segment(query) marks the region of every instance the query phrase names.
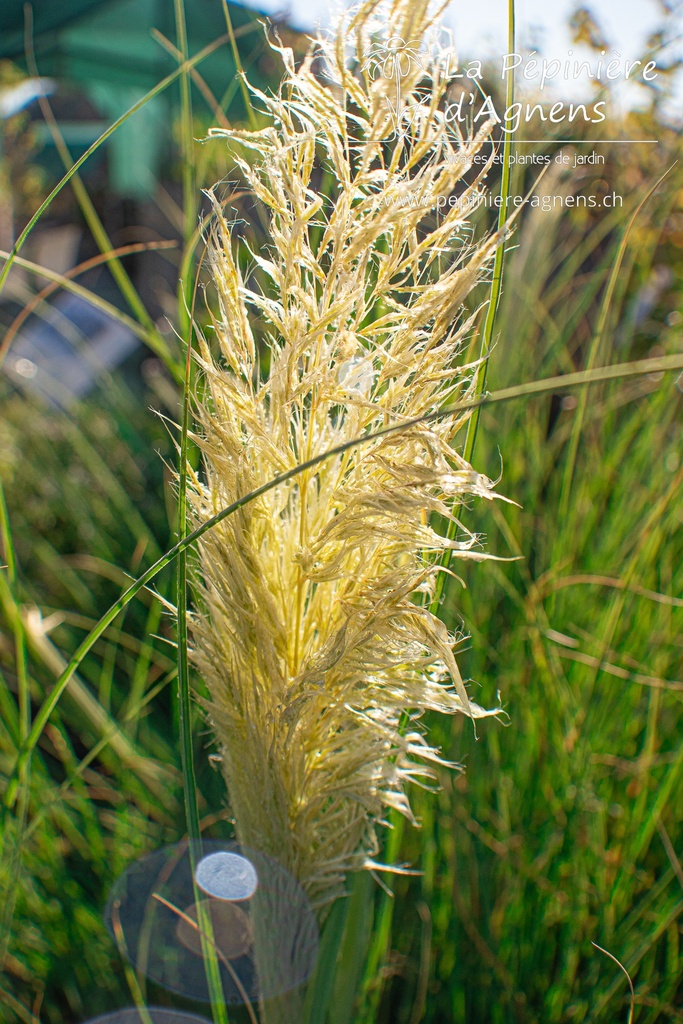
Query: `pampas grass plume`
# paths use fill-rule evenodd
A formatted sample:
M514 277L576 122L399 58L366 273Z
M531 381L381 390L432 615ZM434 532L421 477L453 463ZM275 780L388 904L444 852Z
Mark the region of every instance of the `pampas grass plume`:
M329 38L320 40L298 69L289 50L276 45L286 73L279 96L251 92L270 123L261 130L227 132L246 183L268 215L268 242L250 256L268 285L257 288L241 269L227 209L216 199L211 271L219 302L213 321L217 345L200 342L199 361L205 384L198 415L204 472L190 474L190 499L195 525L281 473L343 443L416 418L473 393L476 364L463 364L474 320L463 316L464 300L484 273L501 238L495 233L473 244L466 206L443 206L459 184L468 198L482 186L462 181L494 125L487 123L472 137L458 137L442 115L447 84L442 53L430 35L433 23L424 0L394 0L385 11L374 1L366 3ZM446 548L458 559L484 558L477 539L460 524L456 541L442 536L430 524L451 518L454 506L467 495L494 498L493 484L464 461L454 444L465 415L412 426L336 455L264 494L201 537L196 570L197 609L192 617L193 658L210 694L208 713L222 754L222 764L239 840L277 859L301 882L315 905L325 906L340 893L347 872L367 865L378 852L376 828L391 807L414 821L405 784L430 778L440 759L419 722L425 711L489 715L468 697L453 651L458 640L428 608ZM395 83L364 58L390 33L422 58L404 62L397 99ZM426 115L397 125L401 111L415 105L418 88ZM264 343L270 351L267 374L259 363Z

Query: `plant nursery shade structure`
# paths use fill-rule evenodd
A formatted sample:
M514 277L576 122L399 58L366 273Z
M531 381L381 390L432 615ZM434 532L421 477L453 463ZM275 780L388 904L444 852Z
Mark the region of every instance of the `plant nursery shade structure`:
M102 121L67 121L62 127L66 141L76 153L94 142L106 125L119 117L178 66L176 57L165 48L159 33L175 46L177 41L174 0L33 0L31 33L39 75L53 77L59 86L85 95L102 115ZM175 82L168 89L147 103L108 140L109 183L113 191L128 198L145 199L153 192L170 137L180 89ZM268 68L263 66L264 38L257 12L219 0L192 0L186 6L188 51L191 56L226 34L226 9L235 32L241 63L259 85L268 85ZM217 100L226 102L228 116L243 119L244 109L231 46L228 39L198 65L197 69ZM9 59L26 68L26 25L24 0L2 0L0 7L0 59ZM193 83L193 102L208 113L205 100Z

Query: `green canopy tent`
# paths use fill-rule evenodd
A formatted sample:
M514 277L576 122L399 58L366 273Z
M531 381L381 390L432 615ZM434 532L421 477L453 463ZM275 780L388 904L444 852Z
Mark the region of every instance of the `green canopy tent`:
M176 44L174 0L38 0L32 7L32 39L39 75L54 78L58 84L77 89L91 100L104 119L100 122L69 122L63 126L66 141L76 148L88 146L100 133L106 121L114 121L178 65L174 56L165 48L157 33ZM176 84L146 104L115 133L108 142L109 183L113 191L128 198L144 199L152 194L165 155L180 87ZM216 99L228 98L228 117L241 120L245 115L231 46L228 39L197 67ZM243 66L261 86L271 84L263 67L264 39L258 13L234 4L226 4ZM188 52L194 54L227 33L224 0L194 0L186 5ZM0 59L7 58L26 68L24 0L4 0L0 6ZM207 110L205 99L193 83L193 102ZM253 64L259 57L259 65L255 77Z

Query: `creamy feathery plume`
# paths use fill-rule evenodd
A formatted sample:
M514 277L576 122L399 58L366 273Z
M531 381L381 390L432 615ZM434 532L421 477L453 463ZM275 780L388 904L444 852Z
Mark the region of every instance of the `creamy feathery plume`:
M270 124L262 130L227 132L242 175L268 216L268 241L250 256L266 284L257 288L242 272L225 206L216 201L211 267L219 302L213 323L217 344L200 341L199 361L205 382L197 418L205 471L190 475L190 497L195 524L290 468L346 441L419 416L473 392L476 366L462 363L475 324L462 305L503 239L495 233L474 244L467 220L482 179L463 181L494 125L487 123L472 137L461 137L444 114L447 60L430 35L433 23L426 0L394 0L386 7L369 0L296 68L291 50L278 46L286 75L278 97L251 91ZM323 907L339 893L347 872L361 867L377 852L376 826L391 807L413 820L405 784L429 777L440 753L431 747L418 719L427 710L481 717L489 713L469 699L454 656L457 639L427 607L446 548L457 558L484 558L477 539L459 524L457 540L448 540L432 528L433 519L449 520L455 502L467 495L494 498L493 484L464 461L453 444L466 416L412 426L337 455L268 492L201 537L196 572L197 609L192 617L193 659L210 692L209 706L239 840L277 859L300 881L315 904ZM462 203L447 203L460 182ZM393 54L391 74L381 65ZM268 348L267 373L259 357Z

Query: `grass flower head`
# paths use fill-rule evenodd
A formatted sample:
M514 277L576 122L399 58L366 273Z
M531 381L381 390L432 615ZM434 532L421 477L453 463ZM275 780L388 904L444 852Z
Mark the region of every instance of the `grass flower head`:
M255 199L267 213L268 241L250 256L255 273L245 272L225 206L216 201L211 267L219 302L214 321L217 346L199 343L205 391L198 413L205 472L190 480L193 515L200 522L283 472L346 442L412 420L472 393L476 364L464 365L474 319L463 315L464 301L484 272L501 238L493 234L473 244L467 204L443 205L458 187L467 197L481 185L464 180L493 125L489 122L472 137L460 137L442 115L447 84L443 55L429 38L432 21L423 0L394 0L384 12L371 0L296 67L290 50L278 46L286 76L276 97L251 90L270 123L261 130L229 132L237 164ZM208 710L222 753L224 774L240 840L281 861L319 905L335 897L347 873L377 854L376 826L391 807L413 820L405 784L428 777L439 759L419 723L426 710L481 716L488 713L469 699L453 652L457 639L428 607L445 550L457 558L483 558L477 539L460 526L454 541L435 531L465 495L494 498L493 484L464 461L454 442L466 416L416 424L337 454L264 494L202 536L197 567L198 608L192 623L194 660L211 693ZM393 61L394 74L385 77L366 55L380 52L390 27L421 59Z

